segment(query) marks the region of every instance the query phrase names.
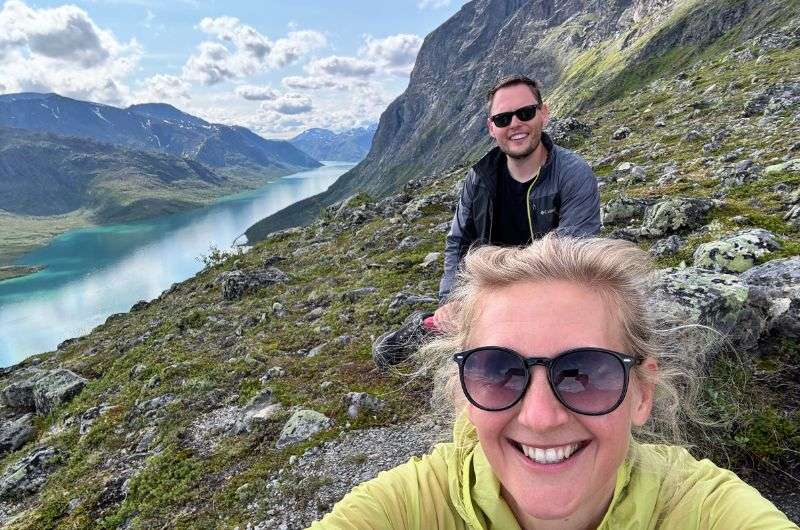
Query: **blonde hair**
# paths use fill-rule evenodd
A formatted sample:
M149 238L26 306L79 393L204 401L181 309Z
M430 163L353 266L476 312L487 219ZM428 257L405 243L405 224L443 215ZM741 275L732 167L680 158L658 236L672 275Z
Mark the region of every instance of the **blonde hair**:
M421 348L417 355L423 372L434 375L433 405L435 410L453 420L465 403L458 379L457 365L452 361L453 354L468 348L469 337L483 298L491 295L493 290L523 282L546 282L561 281L577 284L598 292L614 311L628 355L655 359L658 365L657 371L638 365L631 373L638 381L654 385L653 407L649 421L635 433L634 440L685 444L684 426L688 418L697 418L694 404L699 388L698 375L701 371L703 347L698 350L690 349L685 335L678 328L658 329L656 322L663 322L663 317L655 314L649 300L652 267L649 255L628 241L599 238L575 238L549 234L526 247L504 248L485 246L470 250L464 260L449 301L457 308L457 317L452 327Z

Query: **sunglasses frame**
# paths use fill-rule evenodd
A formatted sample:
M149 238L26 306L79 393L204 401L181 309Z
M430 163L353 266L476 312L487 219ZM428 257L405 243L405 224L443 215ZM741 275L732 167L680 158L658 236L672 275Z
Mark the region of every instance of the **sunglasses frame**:
M498 113L489 117L489 118L494 125L499 128L504 128L509 127L515 115L520 121L526 122L535 118L538 110L541 108L541 104L530 104L511 111ZM530 119L524 120L518 113L518 112L532 108L533 108L533 114ZM500 117L506 117L506 116L510 118L507 125L499 125L495 120Z
M632 356L611 350L595 347L584 347L574 348L560 353L554 357L524 357L513 349L497 346L483 346L458 353L453 356L453 360L458 364L460 381L463 392L468 401L481 410L492 412L504 411L513 407L522 400L526 393L532 379L531 374L533 368L537 365L542 365L546 370L548 384L556 399L567 409L578 414L590 416L599 416L608 414L616 409L624 401L627 391L631 366L641 364L644 358ZM585 412L575 409L564 401L554 387L553 382L554 377L553 370L560 358L578 352L587 350L611 355L619 361L624 371L623 386L621 390L619 399L608 409L598 412ZM483 350L499 350L511 354L521 360L526 372L526 379L522 392L510 405L500 408L488 408L476 402L467 390L464 375L464 366L468 358L474 353Z

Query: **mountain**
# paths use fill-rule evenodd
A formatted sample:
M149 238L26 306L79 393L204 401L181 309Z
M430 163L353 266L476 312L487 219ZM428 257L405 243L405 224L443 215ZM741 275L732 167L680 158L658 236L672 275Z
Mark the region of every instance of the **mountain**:
M167 213L198 205L235 188L236 183L194 160L150 151L140 151L85 139L0 127L0 210L19 216L49 216L65 214L81 209L90 211L95 223L120 222Z
M318 162L285 141L264 139L245 128L211 123L183 112L170 105L159 103L134 105L125 109L67 98L56 94L21 93L0 95L0 126L11 127L66 136L80 137L135 149L160 152L176 156L189 158L225 172L240 172L270 176L280 175L320 166Z
M411 365L390 373L377 372L369 355L374 338L400 325L413 311L435 309L444 241L466 168L459 162L444 170L423 170L382 199L361 193L321 210L308 226L281 231L232 256L211 253L202 272L82 335L0 372L0 526L13 530L49 528L305 528L360 481L423 452L448 429L431 418L429 370L410 380ZM762 30L737 26L692 61L648 76L635 66L629 72L637 87L618 92L611 84L590 104L564 99L575 108L553 130L591 163L600 183L605 236L629 239L653 255L658 296L652 302L679 320L665 323L658 337L701 335L692 355L702 356L709 342L696 412L710 421L698 426L683 416L678 426L694 456L713 460L752 483L796 523L800 521L797 485L800 480L800 194L800 18L782 11L788 4L766 2ZM452 41L426 39L426 46L441 46L442 62L471 45L475 60L492 51L494 36L447 24ZM471 2L458 13L500 31L513 30L503 10L485 11L486 2ZM653 2L629 13L653 32L675 14L657 11L673 4ZM678 24L700 34L725 21L716 11L693 10ZM564 66L581 86L603 85L604 68L591 73L583 62ZM662 60L670 66L687 50L677 39ZM591 2L613 11L624 1ZM738 0L729 4L747 12L754 4ZM686 360L665 357L664 371ZM591 49L600 42L575 29ZM625 68L612 76L625 80Z
M360 161L368 152L377 127L377 123L369 126L350 129L337 134L330 130L317 128L308 129L288 141L317 160Z
M798 20L798 0L592 0L474 0L426 37L418 55L407 89L383 111L370 151L363 161L344 175L324 193L291 206L252 226L246 233L250 241L260 240L271 231L309 222L321 208L362 190L377 198L397 190L416 174L441 171L454 165L475 161L491 146L486 131L485 93L503 74L523 73L542 81L544 100L550 104L555 115L563 117L599 106L644 87L652 81L678 72L703 59L718 56L782 23Z

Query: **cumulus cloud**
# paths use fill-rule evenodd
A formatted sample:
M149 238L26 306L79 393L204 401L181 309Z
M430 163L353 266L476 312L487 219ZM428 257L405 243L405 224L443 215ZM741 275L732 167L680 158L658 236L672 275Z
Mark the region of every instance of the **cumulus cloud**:
M123 102L129 95L128 88L121 80L136 68L142 50L134 39L124 44L119 42L111 31L99 27L84 10L72 5L38 9L29 6L21 0L7 0L0 10L0 68L7 91L33 90L57 92L68 96L114 104Z
M275 100L279 95L271 88L267 86L242 85L236 88L236 94L247 100Z
M286 115L293 115L305 113L313 109L312 101L308 96L294 93L281 95L272 101L262 103L262 109L269 110Z
M377 39L370 36L366 37L361 52L364 56L374 61L390 73L394 75L405 76L409 75L413 67L415 60L423 41L421 37L411 34L397 34L381 39Z
M191 87L189 83L179 77L171 75L158 74L146 79L142 84L142 89L136 93L135 100L145 102L158 102L190 99L189 91Z
M450 6L451 0L419 0L417 4L419 9L436 9L445 7Z
M331 56L313 61L308 65L307 69L309 73L319 75L326 75L336 77L344 77L365 78L375 73L377 69L374 63L354 57L340 56Z
M197 80L208 86L227 80L245 77L270 68L278 68L292 64L308 53L327 44L325 36L319 32L311 30L292 31L285 37L274 42L251 26L244 24L235 17L223 16L214 18L206 17L199 22L198 28L206 34L216 37L219 42L205 41L199 45L196 53L192 55L184 66L183 73L187 79Z

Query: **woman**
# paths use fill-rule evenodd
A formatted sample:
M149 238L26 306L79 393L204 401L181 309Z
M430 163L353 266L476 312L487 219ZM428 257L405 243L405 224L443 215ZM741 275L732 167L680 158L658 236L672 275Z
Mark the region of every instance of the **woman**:
M631 433L644 430L676 438L681 434L677 416L685 397L677 392L676 381L682 379L681 392L693 393L690 374L698 372L686 356L677 359L666 352L648 314L646 283L650 266L646 255L632 244L613 240L546 237L523 249L480 248L469 253L453 298L460 310L457 328L424 348L419 357L437 366L435 395L449 400L458 413L452 443L437 445L429 455L408 462L357 487L311 528L496 529L797 529L783 514L730 471L720 469L707 460L697 461L681 446L635 443Z

